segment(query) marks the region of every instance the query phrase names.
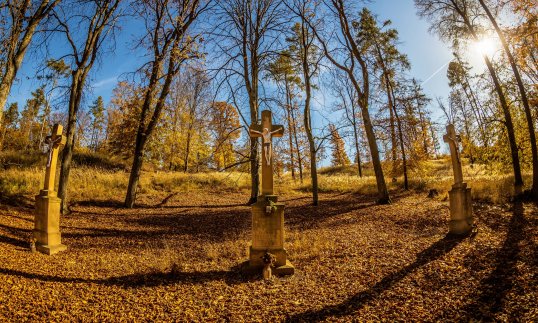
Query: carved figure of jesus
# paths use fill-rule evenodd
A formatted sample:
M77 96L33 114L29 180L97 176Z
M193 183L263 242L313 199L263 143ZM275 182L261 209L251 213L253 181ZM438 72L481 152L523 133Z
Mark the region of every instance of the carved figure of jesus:
M460 186L463 182L463 177L461 161L459 149L459 143L461 140L461 138L455 131L454 125L450 124L446 126L447 134L443 136L444 141L449 144L450 151L452 159L453 170L454 176L454 181L456 186Z
M54 148L58 148L57 147L60 142L61 144L62 138L61 136L57 137L54 139L53 140L51 136L47 136L45 139L45 143L48 145L49 145L48 153L48 157L46 167L49 168L50 168L52 161L53 154Z
M268 128L263 128L262 132L257 131L253 129L250 129L251 134L257 134L261 136L262 138L264 153L265 151L266 164L269 165L271 164L272 146L271 141L273 133L274 134L283 131L279 128L271 132L270 132Z

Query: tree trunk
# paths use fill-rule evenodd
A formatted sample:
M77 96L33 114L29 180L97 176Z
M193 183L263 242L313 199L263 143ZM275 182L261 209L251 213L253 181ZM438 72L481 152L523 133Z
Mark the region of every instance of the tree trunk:
M488 70L492 78L501 106L505 120L505 125L507 132L511 153L512 163L514 174L514 191L516 196L522 193L523 184L518 153L518 149L515 136L513 123L509 107L501 85L496 72L492 64L487 55L483 55L483 58L486 64ZM475 31L473 26L469 19L461 9L461 8L455 5L455 9L462 19L463 19L466 26L472 37L476 41L480 40Z
M408 181L407 166L407 162L405 150L404 140L401 121L398 114L395 103L396 99L394 94L394 90L391 84L390 79L388 79L388 86L387 86L389 94L392 98L392 102L394 103L391 108L392 108L397 122L398 131L400 146L400 148L402 155L403 174L404 178L404 189L407 190L409 189Z
M361 177L362 177L362 167L360 153L358 136L358 132L356 121L353 121L352 123L353 127L354 141L356 151L356 155L358 168L358 176Z
M251 196L248 202L249 205L256 203L258 194L259 186L259 167L258 144L258 139L255 137L251 137L250 142L250 158L251 180Z
M289 144L290 154L290 161L291 175L294 182L296 178L295 175L294 155L293 150L293 142L292 131L291 112L292 107L291 102L291 96L287 79L287 75L285 75L285 79L286 99L286 103L287 103L285 108L287 113L288 129Z
M304 112L304 117L305 129L307 136L309 144L310 158L310 163L311 167L310 171L311 175L311 178L313 205L316 206L319 204L318 193L318 181L317 172L316 155L317 151L316 150L315 143L312 132L309 102L310 100L310 92L311 91L307 90Z
M390 204L390 198L384 177L375 135L372 123L370 117L368 109L368 104L365 102L359 102L363 118L365 130L371 154L372 160L378 191L378 197L377 204Z
M489 9L483 0L479 0L489 19L494 27L502 45L514 74L522 100L523 105L526 117L529 134L532 156L533 182L531 192L532 196L535 201L538 201L538 149L532 115L528 100L527 94L515 60L509 48L503 33Z
M128 208L133 208L135 203L137 191L138 182L139 180L143 162L143 155L144 147L146 142L146 138L143 134L139 132L136 139L135 154L134 152L133 162L129 179L128 187L125 202L125 206Z
M66 130L66 143L63 149L59 180L58 195L61 199L61 208L62 214L66 214L69 212L68 207L68 196L67 191L74 147L76 134L77 115L83 89L84 81L86 74L82 72L83 71L79 69L72 72L72 83L70 89L70 94L67 125Z
M515 136L513 123L509 108L501 86L496 73L490 59L484 56L485 61L488 69L492 77L496 91L499 97L505 120L505 125L507 132L511 154L513 168L514 174L514 189L516 197L522 193L523 183L518 152L518 149Z
M294 109L292 106L291 114L293 127L293 134L294 138L295 146L297 150L297 157L299 173L300 182L302 185L303 181L303 169L302 158L298 139L297 132L297 119L294 113ZM290 135L292 130L292 129L290 129Z
M391 141L391 146L392 168L392 177L395 179L397 176L397 141L396 136L394 115L393 106L394 105L391 94L389 88L388 77L385 69L383 73L385 76L385 80L387 91L386 91L388 99L389 111L389 122Z
M189 128L187 135L186 148L184 162L183 172L186 173L187 173L188 169L188 161L190 150L191 135L191 131Z

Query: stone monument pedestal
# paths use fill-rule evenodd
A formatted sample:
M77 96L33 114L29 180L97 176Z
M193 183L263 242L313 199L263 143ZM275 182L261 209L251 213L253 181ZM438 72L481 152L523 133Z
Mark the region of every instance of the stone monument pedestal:
M463 235L468 234L472 231L473 223L472 201L471 194L471 188L467 188L467 183L462 183L459 185L453 185L451 190L449 192L450 213L449 232L450 234Z
M249 251L249 255L248 268L253 270L257 269L261 270L264 266L263 257L266 252L274 255L276 259L274 265L273 273L277 275L290 275L294 274L294 267L287 258L287 253L284 247L284 209L285 205L282 203L278 203L278 196L274 195L263 195L258 198L258 202L252 205L252 244Z
M33 235L36 240L36 249L41 252L50 255L67 250L67 247L61 243L61 237L59 224L60 216L60 207L61 199L56 196L56 191L41 190L39 195L36 196L35 201L35 224L33 232Z

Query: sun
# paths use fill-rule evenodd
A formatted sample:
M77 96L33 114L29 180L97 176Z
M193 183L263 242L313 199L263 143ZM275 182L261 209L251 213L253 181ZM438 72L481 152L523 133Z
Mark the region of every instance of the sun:
M494 55L499 49L500 48L498 40L492 37L487 37L475 42L473 42L472 47L474 52L478 55L483 56L481 55L486 55L490 57Z

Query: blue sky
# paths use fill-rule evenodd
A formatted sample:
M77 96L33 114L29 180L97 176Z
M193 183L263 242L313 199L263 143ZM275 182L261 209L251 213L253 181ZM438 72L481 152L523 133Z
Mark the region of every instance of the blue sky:
M439 41L435 35L431 35L428 31L428 23L418 18L412 0L381 0L368 5L375 14L382 20L390 19L393 23L393 27L399 31L401 42L400 49L409 56L412 66L411 75L422 81L425 92L432 98L439 96L446 97L449 91L446 76L446 67L451 58L451 52L447 45ZM112 91L119 77L136 69L143 59L132 44L132 37L136 27L132 25L123 28L115 49L114 53L107 53L106 59L102 59L102 65L91 74L93 88L93 92L87 96L93 101L92 97L103 96L105 103L109 101ZM18 101L21 106L31 93L38 85L36 81L32 81L34 72L39 62L33 61L29 54L18 77L19 81L13 86L9 102Z

